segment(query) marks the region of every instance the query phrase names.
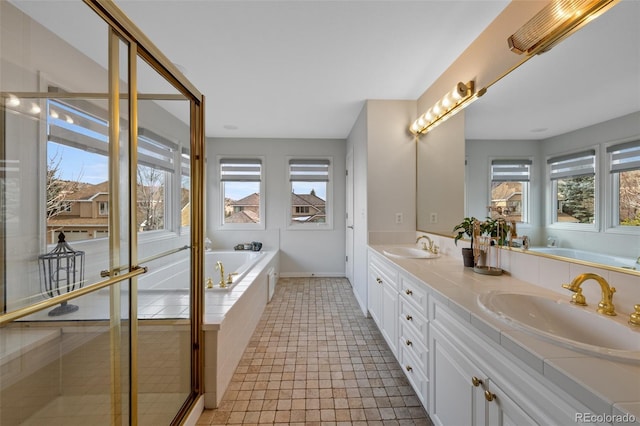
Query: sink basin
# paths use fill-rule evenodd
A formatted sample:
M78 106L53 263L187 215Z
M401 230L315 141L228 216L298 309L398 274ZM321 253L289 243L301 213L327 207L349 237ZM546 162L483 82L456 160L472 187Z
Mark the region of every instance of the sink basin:
M411 247L393 247L383 250L384 254L394 257L401 258L412 258L416 259L421 258L436 258L440 256L439 254L435 254L430 252L429 251Z
M555 296L544 296L537 294L494 291L478 296L479 304L492 315L509 324L540 337L573 349L593 355L640 364L640 330L636 330L624 323L621 317L609 317L596 313L594 303L586 307L579 307Z

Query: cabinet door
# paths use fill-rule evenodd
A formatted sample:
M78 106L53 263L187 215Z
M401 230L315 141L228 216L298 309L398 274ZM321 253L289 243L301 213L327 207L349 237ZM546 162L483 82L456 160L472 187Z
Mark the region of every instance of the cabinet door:
M398 294L396 290L385 284L382 287L382 325L381 330L390 348L396 357L398 357L398 350L397 346L398 336L397 328L398 308Z
M370 266L368 276L368 299L367 304L369 313L380 329L382 326L382 305L383 283L381 276L376 269Z
M511 399L497 386L495 382L490 381L488 386L489 390L486 399L490 399L487 405L488 413L488 424L492 426L524 426L537 424L527 413Z
M436 329L432 329L432 353L433 367L430 380L432 385L430 393L430 414L435 424L444 426L459 425L479 426L485 424L486 406L483 385L487 380L465 356L449 343ZM478 379L474 384L474 378Z

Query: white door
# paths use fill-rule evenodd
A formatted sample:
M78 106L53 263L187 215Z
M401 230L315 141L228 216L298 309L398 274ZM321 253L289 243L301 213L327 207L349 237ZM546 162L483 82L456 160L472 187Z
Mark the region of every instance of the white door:
M349 151L346 156L346 228L345 237L346 241L345 272L347 278L353 286L353 277L354 241L354 223L353 219L354 215L354 209L353 194L354 190L353 167L353 151Z

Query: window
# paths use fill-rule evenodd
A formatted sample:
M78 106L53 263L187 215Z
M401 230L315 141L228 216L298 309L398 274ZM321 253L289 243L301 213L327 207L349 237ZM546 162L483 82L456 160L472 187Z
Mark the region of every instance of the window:
M106 105L100 106L99 101L63 100L48 99L47 104L47 129L48 133L47 152L47 217L48 243L55 242L53 238L58 231L73 233L90 225L96 231L88 234L87 238L108 237L109 194L108 157L109 153L108 122L104 119L107 109ZM181 226L187 226L190 218L189 205L189 153L187 149L180 150L178 143L171 141L140 126L138 142L137 197L137 224L139 232L177 229ZM180 196L174 195L177 191L182 191Z
M222 158L220 162L220 177L222 201L222 226L237 228L264 228L264 203L262 195L262 159L242 159Z
M549 173L552 185L552 205L555 206L552 221L556 223L577 223L582 224L595 223L596 218L595 207L595 149L582 152L556 157L548 159Z
M289 159L289 177L291 198L288 209L289 226L296 227L307 227L331 226L330 206L331 188L331 161L327 159Z
M491 164L491 198L490 202L492 218L502 217L507 221L524 222L528 222L529 202L529 185L531 174L531 169L532 161L528 159L515 160L505 159L494 159Z
M104 215L102 216L108 215L108 202L106 201L103 201L99 202L99 215Z
M608 155L609 169L612 186L613 209L612 214L614 226L627 227L640 226L640 140L609 146L606 150Z

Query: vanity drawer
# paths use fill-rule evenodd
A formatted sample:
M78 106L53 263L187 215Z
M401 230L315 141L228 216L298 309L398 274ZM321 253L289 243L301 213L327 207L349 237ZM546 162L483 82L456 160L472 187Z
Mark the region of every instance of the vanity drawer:
M420 310L425 317L428 317L428 293L425 285L410 278L400 273L399 280L400 291L403 298L412 303Z
M399 325L407 327L411 327L416 337L426 346L428 341L428 323L425 317L413 304L408 302L402 298L400 298L400 308Z
M400 360L401 366L405 374L423 405L426 407L428 402L428 393L429 381L425 373L420 369L418 361L412 356L411 352L406 350L405 347L400 347Z
M411 326L401 321L399 331L400 332L399 339L399 344L406 352L410 352L419 364L419 366L423 372L428 373L428 351L426 342L416 334L412 326Z
M380 279L390 286L397 291L398 275L397 270L387 263L384 258L374 253L370 253L369 259L370 267Z

